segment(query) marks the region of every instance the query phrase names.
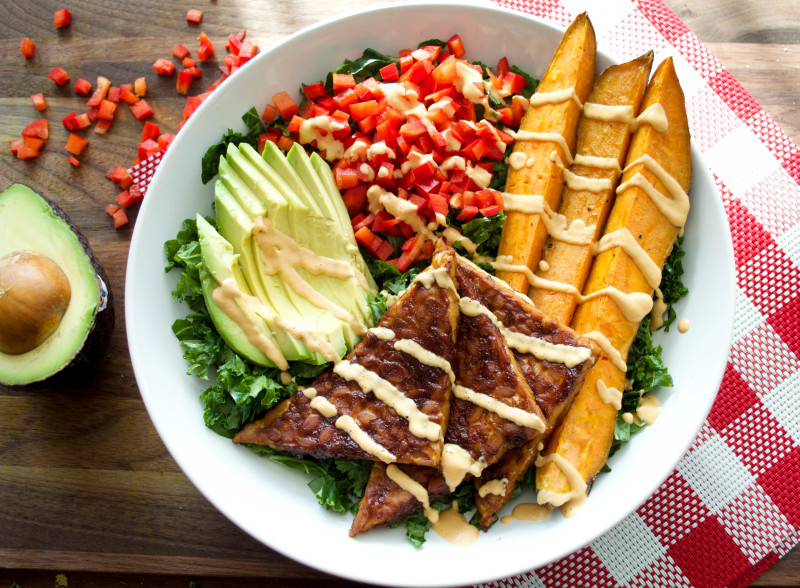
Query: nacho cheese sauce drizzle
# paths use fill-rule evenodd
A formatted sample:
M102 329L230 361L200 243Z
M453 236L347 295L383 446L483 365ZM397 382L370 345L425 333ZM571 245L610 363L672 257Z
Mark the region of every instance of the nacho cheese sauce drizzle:
M545 423L536 415L516 407L512 407L486 394L476 392L469 388L455 384L452 388L452 392L455 397L469 402L492 413L496 414L503 419L524 427L531 428L538 431L544 431L546 427Z
M552 132L534 132L521 130L513 131L509 129L506 132L512 135L518 141L538 141L555 143L560 147L567 163L571 165L573 162L573 157L565 139L560 133Z
M569 493L561 493L544 490L539 490L537 497L537 503L541 505L549 504L555 507L561 507L562 514L567 518L574 516L586 501L587 484L574 466L562 456L556 453L545 455L540 455L535 462L536 467L541 467L549 463L555 463L567 479L570 489Z
M596 390L601 400L605 403L613 407L618 411L622 408L622 400L623 392L613 387L608 387L604 381L599 378L596 382Z
M212 292L212 298L216 305L243 330L249 342L257 348L281 370L289 369L288 363L283 354L273 341L263 334L247 316L237 303L237 299L243 299L244 295L233 278L227 278Z
M393 340L396 336L394 332L390 329L383 327L376 327L369 329L370 334L371 333L379 339L384 340Z
M469 546L477 541L479 534L479 530L468 523L463 515L458 510L458 506L456 501L454 501L451 508L440 513L438 521L432 524L431 528L441 537L450 543L459 546Z
M426 349L416 342L409 339L399 339L394 344L394 348L413 357L422 364L441 369L447 374L451 385L455 382L456 377L449 362L442 357Z
M620 122L630 125L630 131L634 133L642 124L650 124L657 132L665 132L668 127L668 121L662 105L657 103L652 105L635 117L631 105L608 105L588 102L584 104L583 114L586 118L610 122Z
M444 444L441 457L440 464L443 476L450 490L453 491L463 480L468 473L476 477L480 477L481 473L488 465L485 459L481 455L480 459L476 460L464 449L456 444Z
M623 359L621 353L615 348L604 334L596 330L583 334L582 336L597 343L603 352L614 365L618 369L624 373L627 372L627 364Z
M404 394L392 384L375 373L358 364L352 363L348 360L341 360L333 369L334 373L346 380L356 382L364 393L370 392L383 402L393 408L399 415L408 420L410 432L415 436L433 441L438 441L441 434L441 426L431 421L424 413L420 411L415 402Z
M687 218L690 206L688 194L682 188L676 179L672 176L650 155L645 154L627 165L623 171L627 172L635 166L642 164L660 181L671 197L666 196L659 192L639 171L617 188L617 194L621 194L630 187L639 187L650 197L653 203L672 225L679 228L684 226Z
M553 239L576 245L588 245L592 243L596 226L586 226L582 219L577 219L568 225L566 217L552 210L543 197L538 195L517 194L502 192L505 211L540 215L548 233Z
M481 485L478 489L478 495L483 498L490 494L493 495L505 496L509 481L505 477L503 478L491 480Z
M662 275L661 270L658 266L640 245L627 228L623 228L604 235L594 247L595 255L619 246L631 259L644 276L648 284L653 288L657 288L661 281Z
M393 464L387 466L385 474L401 488L409 493L423 505L423 512L427 519L433 523L437 522L439 518L439 512L430 507L430 501L428 492L425 488L395 465Z
M639 406L637 409L636 414L641 420L648 425L652 425L660 415L661 407L660 403L654 395L650 394L644 394L641 399Z
M543 505L531 503L520 503L514 507L511 515L506 515L501 518L501 523L506 524L515 520L535 522L543 520L549 517L551 510Z
M292 238L277 230L268 218L261 216L255 218L252 232L258 243L265 272L269 275L280 274L293 289L315 306L329 312L338 319L349 323L356 334L363 335L367 328L351 314L329 300L312 287L297 272L297 267L303 267L311 273L316 275L321 273L341 279L355 277L355 268L343 262L320 256L312 251L299 246ZM363 274L358 281L367 284Z
M591 350L585 347L574 347L561 344L555 344L539 339L511 331L505 327L499 319L492 312L477 301L463 296L459 302L460 309L463 314L474 317L482 314L488 317L501 332L509 346L523 353L534 355L538 359L563 364L571 368L585 361L591 357Z
M677 329L678 328L679 333L685 333L689 330L690 326L690 322L688 318L684 318L679 321Z
M549 92L536 92L529 98L529 106L537 106L545 104L559 104L571 99L573 100L580 109L585 108L573 87L561 90L557 90Z
M365 451L370 454L376 457L385 463L392 463L396 461L396 457L384 447L374 441L362 430L351 416L347 415L342 415L335 421L335 426L349 435L351 439Z

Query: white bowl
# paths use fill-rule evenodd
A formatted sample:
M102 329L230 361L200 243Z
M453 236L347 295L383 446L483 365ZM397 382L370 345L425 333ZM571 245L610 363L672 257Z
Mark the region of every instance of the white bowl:
M296 91L301 82L317 81L347 58L356 58L366 46L391 54L433 37L446 39L456 32L463 38L468 57L492 64L503 56L538 77L542 74L563 32L523 14L487 6L465 6L439 2L383 6L329 21L299 32L258 56L212 94L183 128L161 163L139 214L130 250L126 294L128 341L139 388L154 425L177 463L203 494L234 523L269 547L314 568L355 580L395 586L452 586L488 581L545 565L586 545L637 508L666 479L699 430L719 388L730 343L734 303L734 270L731 240L722 204L708 171L695 150L692 207L686 231L686 281L691 293L678 307L678 316L691 318L691 329L684 335L674 330L659 339L676 386L659 394L664 409L656 424L641 433L611 460L612 473L600 475L580 516L568 520L556 513L543 522L498 524L470 547L455 547L431 532L423 549L412 548L401 529L377 529L351 540L347 534L352 517L332 514L319 507L307 486L307 476L264 459L205 428L199 394L207 384L187 375L182 351L169 326L187 314L187 308L170 298L178 273L164 274L163 242L174 237L183 219L212 212L213 183L200 183L200 163L203 152L229 128L243 129L240 116L253 105L260 111L277 90ZM612 64L611 58L600 50L597 70ZM517 500L533 501L531 492Z

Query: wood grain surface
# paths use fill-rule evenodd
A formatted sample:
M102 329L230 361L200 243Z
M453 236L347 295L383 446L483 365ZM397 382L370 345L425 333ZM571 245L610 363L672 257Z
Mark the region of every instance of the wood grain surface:
M118 192L104 174L109 168L131 164L142 125L126 112L121 112L107 136L89 134L90 142L77 169L68 164L63 146L68 135L59 121L72 110L81 111L86 100L75 96L71 83L59 89L45 76L56 64L65 68L73 80L107 75L116 85L147 76L149 101L161 130L176 131L185 100L175 93L175 78L158 78L150 66L159 57L167 57L178 41L194 49L198 32L204 29L217 45L217 59L222 60L224 37L243 28L264 49L294 31L330 16L373 4L365 0L343 0L333 3L304 0L196 0L119 2L110 0L0 0L0 190L15 182L24 182L54 198L85 233L108 274L116 298L117 324L106 356L89 381L62 388L11 389L0 386L0 586L54 586L57 574L65 574L70 586L187 586L192 579L205 587L262 586L357 586L290 561L241 532L205 500L175 465L152 426L136 386L127 349L124 316L125 265L132 228L115 231L104 209ZM800 140L800 4L795 0L665 0L795 141ZM16 159L8 150L9 141L38 116L28 96L39 91L47 96L51 136L40 158L28 162ZM794 550L753 584L759 586L800 586L800 550ZM66 7L74 14L72 26L57 31L52 24L53 11ZM191 89L196 94L217 78L215 63L206 63L202 80ZM18 51L22 36L36 41L36 57L26 61ZM199 8L205 12L201 27L185 22L186 9Z

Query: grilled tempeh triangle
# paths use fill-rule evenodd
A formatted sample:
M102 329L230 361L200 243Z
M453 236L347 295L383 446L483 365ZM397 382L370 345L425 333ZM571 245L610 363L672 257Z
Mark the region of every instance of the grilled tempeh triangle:
M454 360L458 315L455 287L455 253L451 247L439 247L434 254L431 267L417 278L408 289L346 358L319 376L312 386L277 405L261 419L250 424L233 439L238 443L254 443L318 458L367 459L437 467L439 463L450 406L451 382L447 367Z
M571 390L563 390L563 386L576 384L578 380L570 376L573 372L583 374L594 362L597 352L591 343L580 339L574 332L545 318L532 306L507 287L460 257L456 272L462 312L454 371L456 375L456 386L467 386L545 419L545 415L530 398L530 388L539 388L547 400L558 390L560 397L571 397ZM507 449L526 443L536 445L545 433L532 427L521 427L467 401L454 398L445 441L466 449L471 458L489 464L496 462ZM421 502L389 478L382 464L375 464L350 532L352 536L373 527L396 522L420 508ZM403 466L401 470L426 489L431 501L448 493L448 486L442 474L429 468L411 468ZM534 379L526 382L514 356L537 368L543 381L539 387ZM509 339L516 347L550 357L554 361L544 361L529 353L516 350L512 354L507 343ZM554 360L560 353L569 364L580 362L569 369ZM529 336L539 340L540 344L530 341ZM565 349L557 346L563 345L574 349ZM472 301L481 305L479 310Z

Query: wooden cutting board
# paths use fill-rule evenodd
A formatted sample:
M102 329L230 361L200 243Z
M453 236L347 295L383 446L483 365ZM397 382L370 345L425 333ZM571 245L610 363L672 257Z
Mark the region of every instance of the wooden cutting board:
M116 299L117 323L107 354L90 381L62 389L18 390L0 386L0 585L53 586L56 572L66 574L72 586L148 585L185 587L191 579L220 586L264 584L288 586L353 586L287 559L241 532L204 499L178 468L156 434L136 388L127 347L124 319L125 266L135 213L130 226L116 232L104 210L118 192L103 174L110 168L131 165L142 125L124 111L106 136L93 135L77 169L68 164L61 118L84 105L74 95L71 83L59 89L45 76L56 64L66 69L72 79L108 76L116 85L146 75L153 122L175 133L186 100L175 93L175 78L156 77L151 65L159 57L169 57L171 48L179 42L194 50L201 29L216 41L245 28L262 49L305 26L328 17L373 4L367 0L268 2L240 0L217 2L141 0L129 3L108 0L36 1L5 1L0 6L0 111L0 189L21 181L54 198L84 231L107 272ZM794 139L800 139L800 5L793 0L711 0L701 3L665 0ZM28 95L41 91L47 96L52 135L40 158L28 162L15 159L6 146L37 115ZM800 553L797 549L755 583L764 587L800 582ZM52 26L53 11L66 7L73 13L73 25L59 31ZM196 94L219 76L210 62L191 91ZM19 52L19 39L30 36L37 44L35 57L26 61ZM201 27L185 22L188 8L201 8L205 13ZM220 42L216 59L225 54Z

